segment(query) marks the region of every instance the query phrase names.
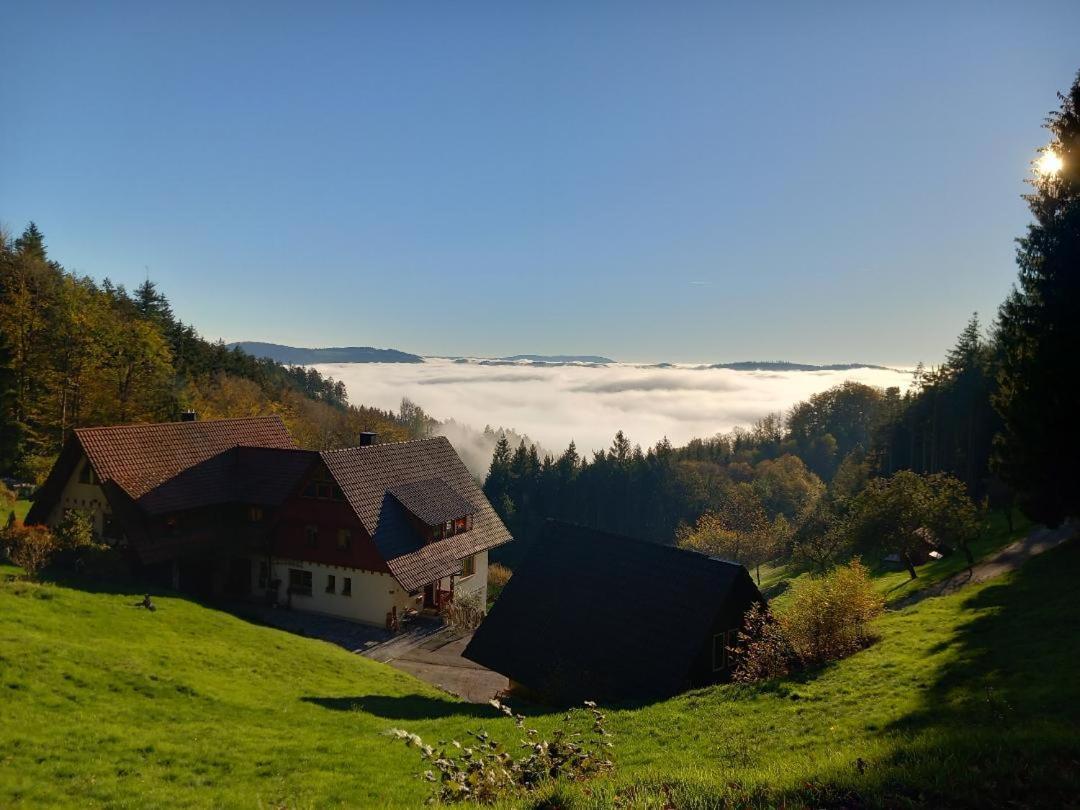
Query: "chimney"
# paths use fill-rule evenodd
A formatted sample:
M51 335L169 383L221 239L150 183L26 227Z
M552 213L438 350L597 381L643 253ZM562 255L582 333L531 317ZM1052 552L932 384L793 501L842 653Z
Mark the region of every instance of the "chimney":
M192 410L183 411L180 415L180 422L193 422L197 421L197 413Z
M366 431L359 434L359 446L364 447L376 444L378 435L376 432L368 432Z

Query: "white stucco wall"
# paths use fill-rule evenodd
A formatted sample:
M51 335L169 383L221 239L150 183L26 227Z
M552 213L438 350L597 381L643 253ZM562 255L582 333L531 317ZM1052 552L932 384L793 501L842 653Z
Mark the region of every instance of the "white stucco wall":
M396 606L399 613L408 607L414 606L414 602L394 578L388 574L311 562L273 558L270 580L281 579L278 595L278 602L285 605L291 597L291 605L293 609L325 614L385 627L386 615ZM312 575L312 596L296 594L288 595L289 569L309 571ZM266 556L252 558L252 592L262 594L258 581L260 564L266 562ZM352 579L351 596L343 595L342 590L346 576ZM335 577L335 592L326 592L327 579L331 574Z
M92 516L95 535L102 537L105 515L111 511L100 485L79 483L79 475L83 465L89 463L84 457L76 467L72 475L62 491L58 502L48 517L48 526L54 527L61 522L66 510L74 509L88 513Z
M460 599L471 595L478 594L480 608L486 611L487 595L488 552L484 551L475 555L475 574L466 578L455 577L454 589L455 599Z
M309 571L312 575L312 596L291 594L291 605L293 609L335 616L378 626L385 626L386 616L396 606L399 613L419 606L417 600L409 595L391 575L306 561L273 558L269 580L279 579L278 602L284 604L288 602L289 569ZM454 577L455 599L478 594L480 607L486 610L488 556L486 551L476 555L475 574L466 578ZM266 556L254 556L252 560L252 593L258 595L266 593L258 586L260 564L267 562ZM344 577L352 577L351 596L342 595ZM331 574L335 577L335 592L326 592L327 579ZM448 590L451 586L451 577L439 581L439 587Z

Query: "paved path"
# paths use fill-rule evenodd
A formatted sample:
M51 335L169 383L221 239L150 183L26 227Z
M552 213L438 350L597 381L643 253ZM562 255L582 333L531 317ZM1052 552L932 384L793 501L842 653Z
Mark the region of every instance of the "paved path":
M498 693L508 689L509 683L507 678L462 657L462 653L472 636L472 632L464 633L447 628L406 649L387 663L473 703L485 703Z
M509 686L507 678L463 658L461 654L472 635L445 626L441 619L422 617L415 620L401 633L393 634L384 629L329 616L244 603L228 605L233 612L285 631L330 642L355 653L390 665L471 702L484 703Z
M980 583L1017 569L1028 559L1051 549L1077 535L1078 527L1070 522L1056 529L1041 527L1035 529L1024 538L1011 544L992 556L976 563L973 567L957 573L940 582L923 589L899 601L896 606L903 607L919 602L926 598L950 594L970 585Z

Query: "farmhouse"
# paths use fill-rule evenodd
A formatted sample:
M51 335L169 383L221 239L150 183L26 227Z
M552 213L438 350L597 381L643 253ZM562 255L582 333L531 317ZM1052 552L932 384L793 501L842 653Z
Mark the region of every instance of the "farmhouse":
M66 442L26 521L56 526L70 509L91 514L97 534L106 542L124 550L143 571L179 589L200 594L264 599L297 608L382 625L411 609L437 609L452 600L470 597L486 603L487 552L512 538L445 437L380 445L373 434L363 434L357 448L320 452L297 449L280 418L268 417L198 421L192 417L180 422L76 429Z
M660 698L692 687L728 679L731 662L727 651L748 607L764 600L744 567L691 551L550 521L542 539L516 571L464 652L466 658L508 676L517 690L556 700Z

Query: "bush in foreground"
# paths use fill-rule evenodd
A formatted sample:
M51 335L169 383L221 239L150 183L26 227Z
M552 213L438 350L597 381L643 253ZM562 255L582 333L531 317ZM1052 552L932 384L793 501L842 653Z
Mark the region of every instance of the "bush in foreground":
M517 758L485 731L469 732L475 743L463 746L459 741L440 742L437 748L425 743L419 736L402 729L392 729L390 734L419 749L422 760L433 766L422 777L436 786L429 801L491 803L510 796L534 790L559 778L581 782L612 770L613 764L608 753L612 746L604 715L593 702L586 702L585 707L591 717L591 727L588 734L573 730L573 721L580 712L568 712L548 740L543 738L536 729L526 728L524 716L513 713L507 706L494 699L490 704L505 715L514 719L516 726L525 734L519 745L526 752Z

